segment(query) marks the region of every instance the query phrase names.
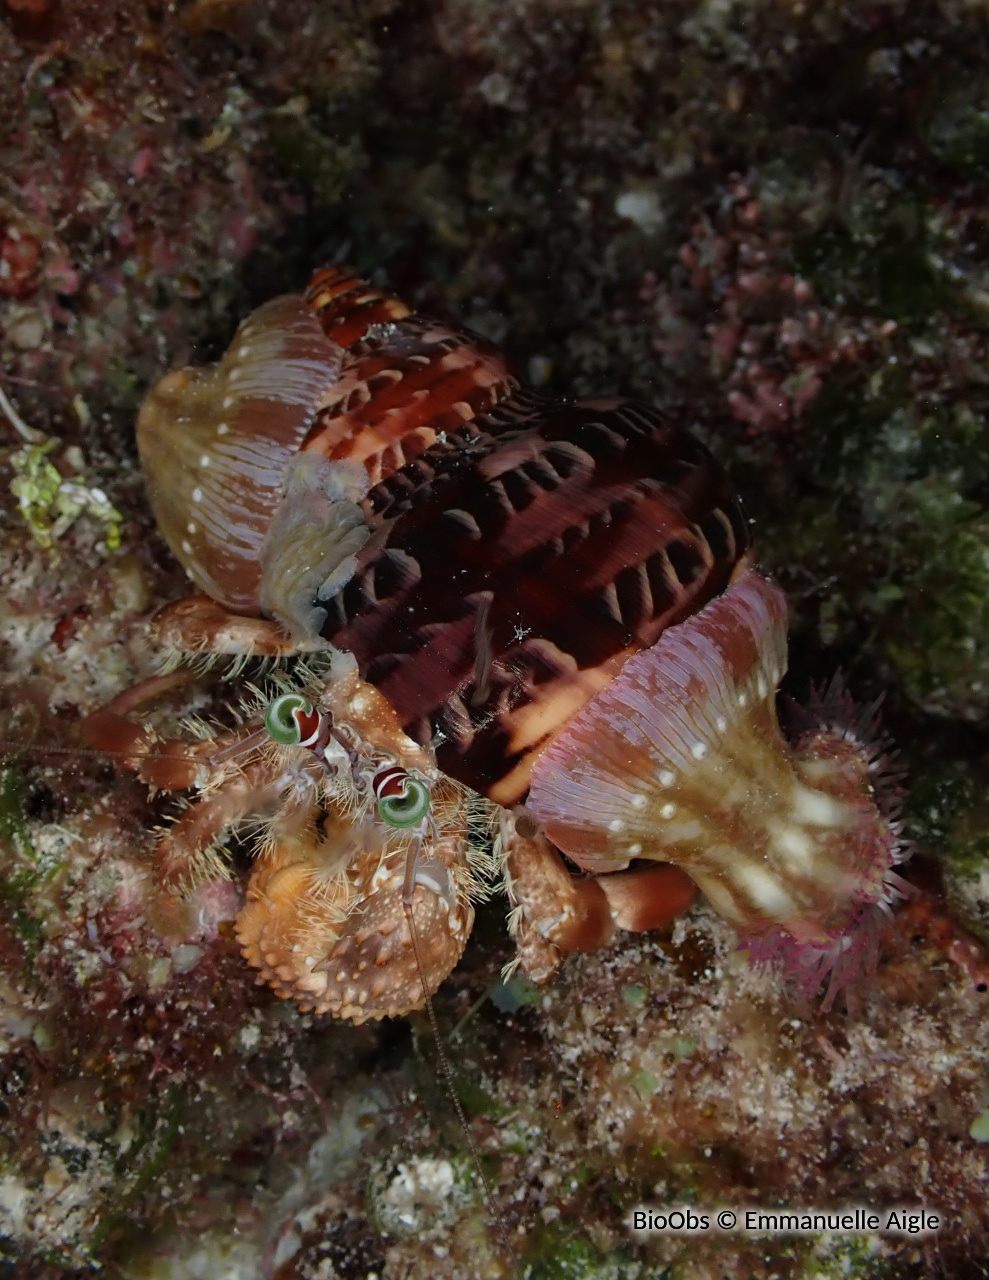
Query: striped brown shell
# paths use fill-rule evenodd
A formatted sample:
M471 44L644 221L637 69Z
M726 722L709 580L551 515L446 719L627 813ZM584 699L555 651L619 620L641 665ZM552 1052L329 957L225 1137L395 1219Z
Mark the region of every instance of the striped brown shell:
M340 375L316 416L303 447L336 462L358 462L366 468L371 484L388 478L436 442L443 432L453 432L492 407L518 388L502 356L493 345L478 336L455 330L440 322L410 314L405 305L354 278L329 270L316 273L305 295L327 337L348 352Z
M535 756L585 703L610 682L630 655L655 643L665 628L688 617L726 587L747 546L746 527L724 472L699 442L651 408L622 401L558 404L518 394L435 445L372 490L365 502L370 522L381 531L370 543L355 577L332 603L324 634L356 656L363 677L380 688L410 735L423 742L437 738L437 758L446 772L505 805L523 797Z
M709 452L693 436L652 408L623 400L561 402L522 393L498 351L484 339L414 314L402 302L334 268L317 272L304 298L279 298L245 321L224 361L210 371L184 370L166 377L143 407L139 438L158 522L176 555L207 594L239 614L269 613L298 639L315 632L355 655L362 677L381 689L411 737L435 744L441 768L504 805L524 797L535 758L588 700L607 686L628 659L724 590L747 549L747 533L731 485ZM292 578L297 564L313 559L320 569Z

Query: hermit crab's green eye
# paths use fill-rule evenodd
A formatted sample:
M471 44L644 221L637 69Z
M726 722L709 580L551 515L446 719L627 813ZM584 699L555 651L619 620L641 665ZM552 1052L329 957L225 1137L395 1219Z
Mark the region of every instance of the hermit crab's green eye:
M381 819L388 824L397 828L410 828L416 826L425 818L430 806L430 796L428 788L422 783L410 778L406 782L406 794L402 797L386 797L378 802L378 812Z
M417 826L427 815L430 805L430 790L425 784L414 778L399 766L390 766L378 771L373 780L372 784L377 803L377 811L381 820L396 828L409 828Z
M275 698L270 704L265 716L265 726L273 741L283 745L298 745L303 740L303 727L300 723L300 717L310 717L313 712L312 704L302 695L295 693L287 693Z

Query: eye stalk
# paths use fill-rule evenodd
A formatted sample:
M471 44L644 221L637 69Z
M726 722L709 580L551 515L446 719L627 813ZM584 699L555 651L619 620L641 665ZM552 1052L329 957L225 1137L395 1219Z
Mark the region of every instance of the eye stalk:
M377 771L371 783L376 798L378 815L383 822L398 829L410 829L420 824L428 814L431 802L430 789L399 766L390 766Z
M295 745L312 746L319 736L320 713L314 709L310 701L299 693L288 693L279 696L270 703L265 716L265 726L271 738L281 745Z
M431 804L431 788L398 765L387 765L377 769L370 782L380 820L396 829L411 829L420 825L429 813ZM294 692L279 695L268 705L264 722L268 735L277 743L286 746L305 746L317 751L324 728L328 726L328 718L301 693Z

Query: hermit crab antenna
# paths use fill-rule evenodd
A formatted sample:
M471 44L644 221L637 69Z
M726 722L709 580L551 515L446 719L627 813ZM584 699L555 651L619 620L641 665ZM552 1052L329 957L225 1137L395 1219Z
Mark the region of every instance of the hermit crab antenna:
M481 1185L486 1205L512 1272L518 1276L503 1221L497 1207L491 1186L484 1172L479 1151L455 1086L452 1068L443 1043L428 983L413 907L422 839L413 838L407 854L402 899L424 1002L441 1070ZM431 804L430 789L397 764L378 769L371 781L380 820L401 830L420 827L426 820Z
M65 747L8 739L0 739L0 757L22 753L35 753L43 756L126 761L147 760L163 760L190 763L190 756L185 753L169 750L98 747ZM269 736L266 730L258 730L208 755L199 756L196 762L208 768L214 768L247 755L262 744Z
M236 740L225 747L221 748L205 758L204 763L214 767L245 756L264 743L268 735L264 728L253 731L242 738Z
M456 1088L451 1063L444 1047L431 995L427 983L424 964L412 905L420 847L418 841L412 841L407 858L402 900L432 1036L436 1047L438 1061L482 1188L484 1200L509 1267L516 1280L522 1280L513 1255L504 1222L498 1210L491 1185L484 1171L478 1148Z

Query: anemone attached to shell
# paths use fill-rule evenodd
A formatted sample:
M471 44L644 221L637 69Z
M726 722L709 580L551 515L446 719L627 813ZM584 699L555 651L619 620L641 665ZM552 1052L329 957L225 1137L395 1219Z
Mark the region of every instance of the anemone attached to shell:
M786 602L781 590L749 568L721 595L688 620L667 630L653 647L629 660L616 680L576 716L536 763L527 808L552 841L583 868L596 873L620 870L637 858L676 863L691 876L716 910L734 925L753 962L782 965L802 995L815 992L830 975L826 1003L874 961L881 917L906 887L892 869L904 854L898 825L883 802L872 745L848 726L825 716L792 746L783 737L776 714L776 690L786 668Z

